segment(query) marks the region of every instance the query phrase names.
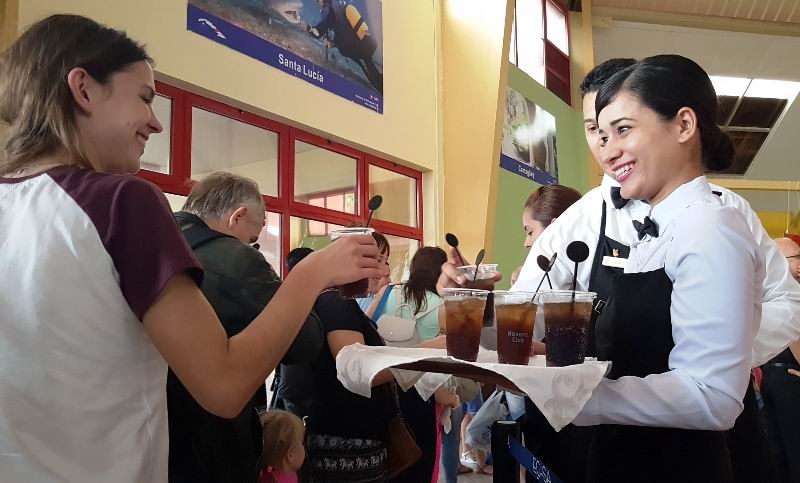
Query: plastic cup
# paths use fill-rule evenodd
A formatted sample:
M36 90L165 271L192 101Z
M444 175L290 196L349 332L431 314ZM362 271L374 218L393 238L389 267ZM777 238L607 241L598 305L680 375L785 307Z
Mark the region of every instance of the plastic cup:
M555 366L559 367L583 363L586 351L588 329L591 317L593 303L596 293L578 291L574 292L567 290L555 290L551 291L541 291L540 302L543 306L545 323L546 361L547 366Z
M445 324L447 355L461 360L473 362L477 359L487 297L489 292L485 290L454 288L444 289L445 309Z
M346 299L363 298L369 296L369 280L366 278L353 282L335 287L339 292L341 298ZM331 230L330 237L332 241L349 236L357 236L370 235L375 231L371 228L346 228L332 231Z
M477 267L477 277L476 274L476 265L469 265L457 267L461 274L469 280L484 280L493 278L497 272L498 264L482 264Z
M495 291L494 296L495 315L497 331L497 344L498 362L504 364L527 365L529 362L537 307L534 302L534 292L517 292Z

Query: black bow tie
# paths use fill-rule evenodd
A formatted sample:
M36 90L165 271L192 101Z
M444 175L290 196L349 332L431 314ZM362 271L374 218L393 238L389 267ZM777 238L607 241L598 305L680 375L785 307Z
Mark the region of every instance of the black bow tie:
M616 209L621 209L626 206L629 201L628 199L622 197L620 192L621 188L619 187L610 187L610 196L613 204Z
M646 234L648 234L653 237L658 237L658 228L656 223L647 215L642 222L636 221L638 220L633 220L632 223L638 234L638 239L642 240Z

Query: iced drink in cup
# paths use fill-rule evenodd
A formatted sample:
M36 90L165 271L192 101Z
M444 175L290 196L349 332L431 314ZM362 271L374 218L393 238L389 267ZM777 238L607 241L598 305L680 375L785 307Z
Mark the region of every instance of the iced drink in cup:
M344 299L363 298L369 296L369 280L365 278L357 281L335 287L339 292L340 296ZM371 235L375 230L371 228L348 228L331 231L330 236L332 241L348 236L354 236Z
M447 354L452 357L467 361L474 362L477 358L486 302L489 291L481 290L454 288L444 288L446 327L445 325Z
M588 330L594 300L596 293L578 291L574 292L567 290L555 290L553 291L543 291L540 296L540 302L543 306L545 325L546 361L547 366L565 366L583 363L586 350Z
M532 341L535 317L537 307L534 303L534 292L515 292L495 291L494 296L497 342L498 363L506 364L527 365L529 361Z

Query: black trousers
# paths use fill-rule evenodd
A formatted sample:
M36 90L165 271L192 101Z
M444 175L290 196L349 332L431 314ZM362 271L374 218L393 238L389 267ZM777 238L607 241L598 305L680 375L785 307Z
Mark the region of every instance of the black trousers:
M596 427L582 427L569 425L557 433L552 428L538 409L526 397L526 415L522 426L526 447L550 469L566 483L584 483L587 479L587 459L593 435ZM734 483L770 483L779 481L775 466L775 460L772 456L767 439L766 424L758 410L758 405L752 383L750 383L744 399L744 409L731 430L727 431L725 436L727 449L730 457ZM527 474L526 483L535 483L536 479ZM800 430L795 429L794 435L797 442L800 437ZM799 378L796 384L800 386ZM793 482L800 480L788 480Z
M763 412L766 420L768 437L774 452L777 467L782 477L780 481L795 483L800 483L800 378L788 373L788 367L767 364L762 367L763 372L762 395L764 405Z

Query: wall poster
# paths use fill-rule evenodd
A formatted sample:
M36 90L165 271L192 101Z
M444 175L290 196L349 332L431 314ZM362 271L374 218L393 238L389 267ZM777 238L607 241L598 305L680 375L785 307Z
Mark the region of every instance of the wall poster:
M335 94L379 113L383 113L383 59L382 0L188 0L187 29Z

